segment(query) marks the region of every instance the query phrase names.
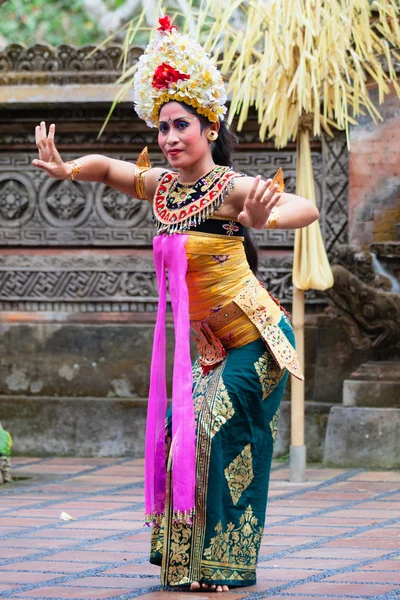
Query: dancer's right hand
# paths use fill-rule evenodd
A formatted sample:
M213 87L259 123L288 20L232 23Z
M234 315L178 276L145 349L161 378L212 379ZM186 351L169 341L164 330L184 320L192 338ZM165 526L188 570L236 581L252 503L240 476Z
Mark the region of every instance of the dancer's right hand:
M46 124L42 121L40 125L35 128L36 143L39 153L39 159L32 160L32 165L41 169L45 170L50 177L63 180L68 178L70 174L70 165L63 162L54 144L55 125L51 123L49 130L48 137L46 133Z

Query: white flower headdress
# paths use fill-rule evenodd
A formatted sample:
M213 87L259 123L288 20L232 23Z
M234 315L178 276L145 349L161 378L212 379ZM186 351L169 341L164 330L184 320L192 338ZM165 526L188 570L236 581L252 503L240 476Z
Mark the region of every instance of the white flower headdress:
M206 117L209 121L214 122L224 118L226 111L225 103L227 98L222 77L213 60L195 40L178 32L176 27L172 26L168 15L159 19L160 26L157 30L155 39L147 47L144 53L139 59L139 65L134 78L134 102L137 115L151 127L157 127L159 112L163 104L172 100L185 103L195 108L198 113Z

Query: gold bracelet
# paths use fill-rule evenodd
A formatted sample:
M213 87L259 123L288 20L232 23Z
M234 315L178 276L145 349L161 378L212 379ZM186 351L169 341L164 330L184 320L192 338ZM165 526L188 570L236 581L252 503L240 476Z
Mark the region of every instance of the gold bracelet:
M277 208L278 207L273 207L271 211L266 224L266 228L269 229L274 229L277 227L278 221L280 217L280 214Z
M134 196L139 199L146 200L147 196L144 178L144 174L151 169L151 165L148 153L147 147L145 147L138 157L135 167L134 184Z
M67 179L70 180L74 181L79 174L81 170L81 165L78 165L76 162L72 161L68 161L67 164L71 164L72 166L72 171L70 175Z

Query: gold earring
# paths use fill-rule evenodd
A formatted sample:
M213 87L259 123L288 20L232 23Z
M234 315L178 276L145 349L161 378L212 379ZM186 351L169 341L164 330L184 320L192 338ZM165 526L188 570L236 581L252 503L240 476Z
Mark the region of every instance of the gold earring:
M212 142L216 141L217 137L218 139L218 134L215 130L211 130L207 132L207 139Z

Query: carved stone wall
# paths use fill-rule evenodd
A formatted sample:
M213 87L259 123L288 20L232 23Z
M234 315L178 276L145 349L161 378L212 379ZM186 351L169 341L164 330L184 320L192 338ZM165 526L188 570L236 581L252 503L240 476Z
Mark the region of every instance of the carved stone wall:
M98 133L110 107L102 102L101 90L97 102L74 104L69 100L68 83L81 84L81 92L89 83L108 84L116 80L121 49L113 46L88 57L90 49L64 46L54 49L42 44L28 49L14 43L0 54L0 82L2 90L0 122L0 310L88 312L153 312L156 304L156 285L150 250L154 233L150 206L99 184L50 180L44 172L32 167L31 162L37 156L33 128L42 120L56 123L56 143L65 161L84 154L98 153L133 162L142 148L147 144L153 165L165 165L164 159L157 146L155 130L148 129L136 116L132 106L127 102L120 104L103 135L98 140ZM347 185L348 155L343 135L314 145L312 154L318 204L321 214L321 225L328 250L332 253L337 245L347 241ZM282 166L287 191L294 191L296 171L295 146L277 152L271 143L261 144L258 138L256 117L253 113L240 134L235 160L236 169L247 174L269 176ZM254 236L262 252L260 270L270 290L286 304L291 304L291 272L294 232L283 230L254 231ZM57 102L17 104L7 101L7 89L36 84L44 86L55 83L66 87ZM318 305L325 302L324 296L311 291L306 301ZM132 49L130 60L135 61L142 50ZM129 254L120 257L122 248Z

